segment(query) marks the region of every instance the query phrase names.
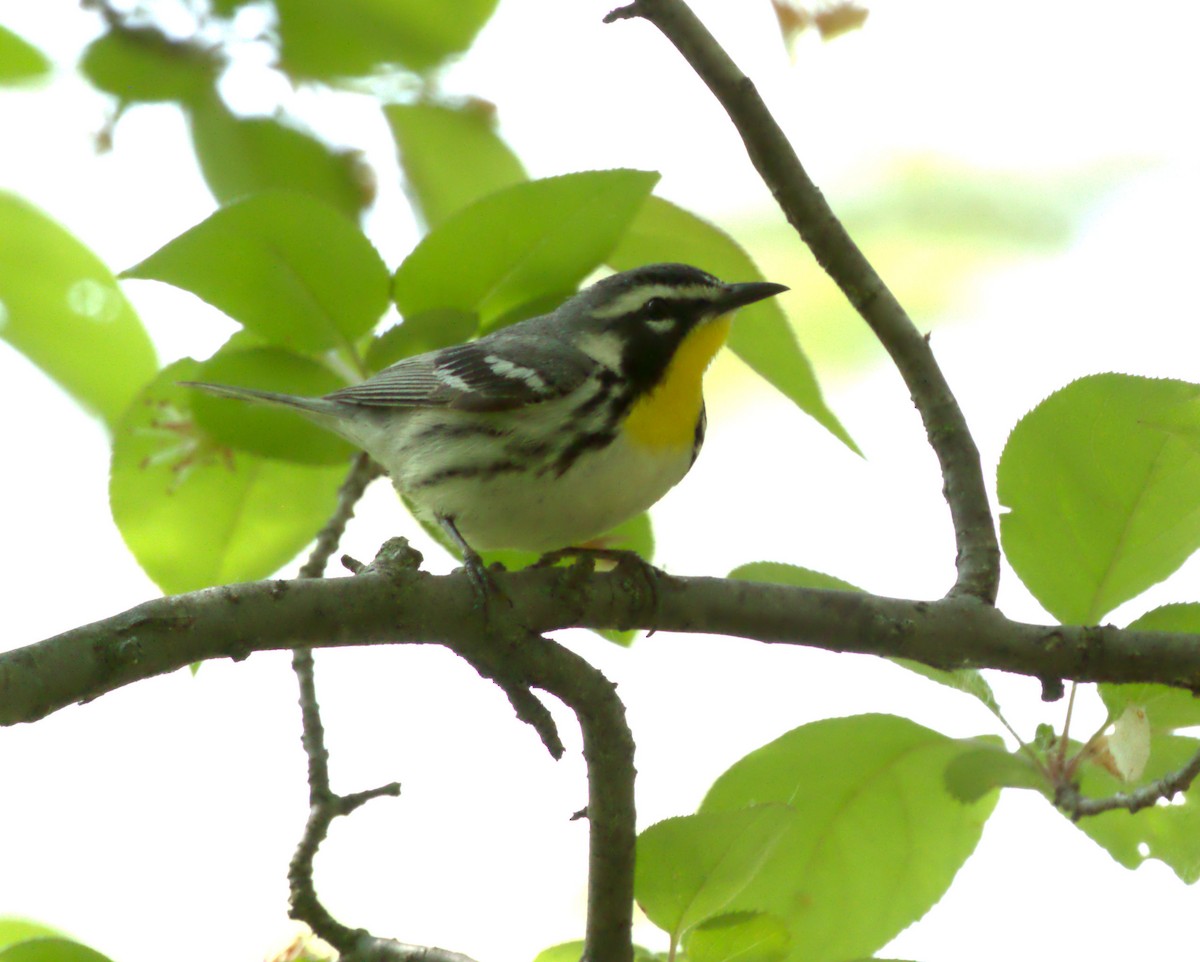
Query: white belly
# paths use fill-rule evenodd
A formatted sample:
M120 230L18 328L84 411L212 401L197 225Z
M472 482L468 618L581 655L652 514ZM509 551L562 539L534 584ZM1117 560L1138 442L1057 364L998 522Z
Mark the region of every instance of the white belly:
M331 426L363 448L387 470L397 488L427 522L439 515L452 518L460 534L476 550L514 549L537 552L584 544L650 507L685 476L693 460L693 444L648 445L621 434L605 448L584 451L560 476L543 455L534 462L546 470L504 470L473 474L468 466L528 463L512 449L514 436L530 443L545 442L549 450L558 451L560 438L550 433L562 420L548 403L535 412L512 433L512 414L484 415L434 409L413 409L406 418L372 422L365 419ZM499 436L478 430L488 424L501 432ZM440 477L436 484L427 483L431 475Z
M581 545L649 508L685 476L691 465L693 450L669 451L646 448L620 436L604 450L583 454L560 478L550 473L534 479L508 472L487 480L449 481L438 488L436 500L410 495L417 508L428 515L442 514L452 517L463 538L478 551L508 548L537 552Z

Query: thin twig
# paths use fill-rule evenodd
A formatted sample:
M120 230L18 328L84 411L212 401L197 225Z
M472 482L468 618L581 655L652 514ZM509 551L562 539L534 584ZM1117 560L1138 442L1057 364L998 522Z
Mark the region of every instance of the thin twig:
M1056 793L1055 804L1076 821L1083 817L1093 816L1104 812L1123 809L1133 813L1154 805L1161 799L1172 799L1175 795L1188 789L1200 773L1200 750L1183 767L1131 792L1119 793L1103 798L1084 798L1075 784L1061 786Z
M335 818L348 815L373 798L399 795L402 787L397 782L345 796L332 792L329 774L329 757L315 684L315 665L311 648L298 648L293 651L292 665L299 684L302 725L302 742L308 763L309 815L303 834L289 866L290 913L293 918L305 922L317 936L344 954L360 943L362 933L345 926L328 912L316 894L313 878L313 860ZM321 579L330 558L337 549L355 507L371 481L383 472L366 454L359 454L339 490L335 512L320 531L309 557L300 570L300 578Z
M318 534L313 550L299 572L299 577L306 578L322 577L329 560L337 549L349 521L353 516L355 507L370 483L384 474L383 469L365 454L360 453L355 458L345 480L339 489L337 505L333 514Z
M720 102L737 128L752 162L787 217L823 267L879 338L900 372L923 421L928 439L939 461L956 537L958 578L950 594L971 596L993 605L999 581L999 552L994 521L987 499L979 453L962 412L934 358L928 343L843 227L802 166L797 155L749 79L738 68L682 0L639 0L609 13L604 22L641 17L651 22L671 41Z
M331 795L328 771L328 752L325 746L324 732L315 690L314 663L311 649L299 648L293 651L292 665L300 686L300 703L302 715L302 740L308 762L308 781L310 792L310 804L315 804ZM339 489L335 512L320 531L309 557L298 573L301 578L322 578L329 559L337 549L356 505L372 480L382 474L382 469L365 454L359 454L354 460L346 479Z

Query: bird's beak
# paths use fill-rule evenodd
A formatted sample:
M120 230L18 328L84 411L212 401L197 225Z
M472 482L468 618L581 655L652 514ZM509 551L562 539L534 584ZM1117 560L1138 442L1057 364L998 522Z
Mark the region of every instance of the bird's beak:
M726 285L726 290L717 301L718 313L723 314L789 290L786 286L780 284L768 282L747 282Z

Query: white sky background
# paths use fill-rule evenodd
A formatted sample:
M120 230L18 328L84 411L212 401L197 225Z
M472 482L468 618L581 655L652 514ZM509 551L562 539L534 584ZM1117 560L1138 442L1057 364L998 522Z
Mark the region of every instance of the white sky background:
M989 477L1011 425L1039 399L1078 375L1107 370L1200 379L1195 299L1197 8L1183 0L1116 7L1083 2L980 5L940 0L880 1L862 33L824 45L810 37L791 66L781 51L767 4L695 0L695 9L757 83L835 206L895 156L934 152L986 167L1041 171L1135 156L1154 165L1093 210L1072 249L990 275L955 308L932 342L978 439ZM294 681L284 656L262 655L139 684L0 736L0 909L61 927L120 961L258 959L287 934L285 869L306 811ZM582 932L585 826L566 820L585 800L579 753L555 765L497 692L439 649L320 653L318 663L336 788L349 792L399 778L404 797L376 802L337 826L318 863L318 888L345 923L465 952L485 962L517 962ZM710 394L710 438L694 473L655 510L660 562L675 573L721 574L743 560L787 560L840 575L886 595L937 598L952 581L953 543L934 462L898 376L882 364L849 380L823 378L830 401L868 456L860 461L766 389ZM661 194L721 221L770 205L726 121L665 41L643 22L601 26L605 3L503 0L497 18L445 85L497 102L504 132L535 176L609 165L663 170ZM625 652L581 634L565 638L620 683L638 744L641 824L693 810L710 781L743 753L801 723L832 715L891 710L956 736L995 731L988 714L973 702L875 660L708 638L656 635ZM1193 943L1197 895L1156 862L1131 874L1029 793L1007 792L948 897L882 954L933 962L1035 958L1173 958ZM156 595L108 520L106 437L19 355L0 347L5 464L0 578L7 648L110 615ZM87 135L103 125L104 101L67 73L45 91L0 94L0 186L31 197L120 271L202 218L211 208L177 117L164 109L137 109L118 126L115 153L96 159ZM125 285L166 358L211 352L231 330L190 298L143 281ZM70 58L88 41L73 3L0 1L0 21L56 56ZM366 559L387 535L416 533L381 484L374 488L344 547ZM992 679L1019 729L1061 719L1063 705L1042 706L1033 681ZM413 242L385 168L381 212L369 227L393 266ZM390 154L386 130L362 111L327 116L299 97L326 130ZM1200 599L1195 562L1153 594L1154 602ZM1016 618L1046 619L1009 572L1000 604ZM556 711L571 750L579 740L568 715ZM447 571L451 561L431 548L429 565ZM788 443L772 452L765 439L776 430ZM653 930L642 931L644 944L666 947ZM1101 717L1088 703L1081 731Z

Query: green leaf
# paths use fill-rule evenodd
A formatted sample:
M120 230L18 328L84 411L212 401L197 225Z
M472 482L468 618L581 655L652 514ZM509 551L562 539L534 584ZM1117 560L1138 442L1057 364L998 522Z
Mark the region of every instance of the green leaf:
M607 257L659 177L654 173L626 170L584 172L517 184L491 194L454 214L422 239L396 271L393 296L404 317L439 308L452 308L480 315L485 330L499 317L546 292L572 289Z
M264 457L315 465L345 464L357 449L347 441L306 419L299 413L194 391L190 399L190 407L196 423L215 443ZM247 349L222 349L200 367L197 379L204 382L256 388L306 396L320 396L347 385L326 367L306 357L273 347L254 347Z
M497 134L494 107L478 100L458 108L426 103L388 105L384 110L399 150L400 160L410 195L427 225L433 227L445 221L451 214L477 200L504 187L524 181L527 176L519 159ZM455 159L453 165L445 162L450 156Z
M20 37L0 25L0 84L15 84L41 78L49 73L51 65L49 60L36 48Z
M739 760L715 782L701 808L702 813L731 811L770 801L785 801L799 813L757 875L728 908L770 912L787 923L793 943L788 959L797 962L833 962L874 952L937 902L975 846L995 801L995 795L967 807L948 794L944 786L945 766L962 752L965 745L906 719L882 714L822 720L796 729Z
M1132 816L1125 810L1116 810L1081 819L1076 825L1109 852L1120 864L1132 870L1151 857L1165 862L1187 885L1200 880L1200 787L1193 783L1192 787L1169 804L1154 805ZM1200 748L1200 740L1174 735L1159 735L1154 738L1150 758L1142 778L1132 785L1123 783L1095 765L1082 765L1080 784L1083 795L1090 797L1104 797L1142 786L1184 766Z
M87 46L80 63L80 70L95 87L117 97L122 102L189 102L210 92L223 65L212 48L192 41L173 40L154 27L114 27Z
M322 0L276 0L283 69L294 77L326 79L367 74L384 65L395 64L421 73L466 50L496 7L498 0L447 0L438 4L423 0L341 0L334 8Z
M634 552L645 561L653 560L655 545L651 521L648 513L643 512L594 540L594 546ZM520 570L539 561L541 556L532 552L513 550L497 550L481 553L485 564L500 563L506 570ZM595 629L595 633L609 641L626 647L632 644L638 632L634 629ZM461 557L455 546L450 545L441 529L426 524L422 526L456 557ZM569 559L561 564L573 564L575 560Z
M1010 510L1000 518L1004 552L1022 580L1047 611L1064 623L1097 624L1110 610L1171 574L1200 546L1200 453L1186 442L1152 426L1179 406L1200 397L1200 386L1180 381L1105 374L1079 379L1049 397L1019 422L1008 439L998 470L998 498Z
M790 946L790 938L786 926L776 917L765 913L739 912L710 918L691 930L684 943L687 962L779 962L787 956Z
M556 945L543 950L535 957L534 962L582 962L585 943L581 940ZM633 947L633 954L634 962L666 962L665 956L653 952L635 943Z
M789 585L797 587L826 590L842 590L859 592L861 589L837 577L799 566L778 562L752 562L734 568L728 575L730 579Z
M650 197L607 261L618 271L657 261L676 261L695 265L731 283L764 279L750 257L729 235L695 215L658 197ZM757 373L858 454L862 453L823 399L810 364L776 298L770 298L739 310L727 345Z
M1167 409L1154 418L1147 418L1144 424L1184 440L1193 450L1200 451L1200 397L1195 397Z
M387 306L388 272L377 252L353 222L323 202L301 193L270 191L228 205L172 241L121 276L159 280L192 291L271 343L307 353L345 346L372 328Z
M364 365L367 371L377 372L406 357L422 354L469 340L478 331L478 317L472 313L453 309L436 309L424 313L405 317L403 321L372 340L364 356Z
M0 950L14 944L36 938L59 937L61 933L47 926L21 918L9 917L0 917Z
M975 669L958 669L950 670L935 668L909 659L899 658L891 658L894 664L950 688L970 695L976 698L998 717L1001 713L999 705L990 686L981 673Z
M728 574L731 579L790 585L804 588L857 591L861 589L837 577L790 564L775 562L756 562L739 566ZM999 707L987 682L979 671L974 669L943 670L902 658L891 658L894 664L951 688L969 694L978 699L995 714L1000 715Z
M1010 787L1034 789L1045 793L1048 789L1046 779L1029 756L1022 752L1009 752L999 738L976 739L976 747L966 748L946 766L945 784L951 795L965 803L974 803L999 788Z
M0 336L33 362L84 407L100 415L111 428L139 389L158 369L153 347L136 314L107 268L73 236L20 198L0 191Z
M1098 686L1099 693L1107 709L1110 719L1117 719L1130 704L1145 709L1152 733L1167 732L1182 728L1200 726L1200 700L1189 691L1164 685L1146 684L1119 684L1103 683ZM1200 635L1200 603L1167 605L1150 611L1128 625L1129 629L1149 631L1190 632Z
M700 923L726 911L734 899L747 888L785 832L796 822L796 812L785 804L762 804L730 810L673 818L654 824L638 835L635 877L635 898L649 919L670 934L675 944L683 934Z
M316 138L274 118L234 116L215 93L197 100L188 111L196 154L207 185L219 203L226 204L269 189L280 189L308 194L330 205L347 217L355 220L372 199L374 191L369 172L355 151L335 150Z
M267 577L296 556L333 512L346 467L303 467L212 447L190 421L189 406L193 392L178 385L179 380L196 380L201 367L187 358L168 367L141 393L119 425L114 441L110 491L112 514L128 546L148 575L168 594Z
M60 937L39 937L13 944L0 950L0 962L112 962L108 957L87 946L69 939Z
M623 523L597 540L604 546L631 551L647 562L654 559L655 543L650 513L644 512ZM639 632L635 629L599 629L595 632L610 642L624 646L630 646Z

